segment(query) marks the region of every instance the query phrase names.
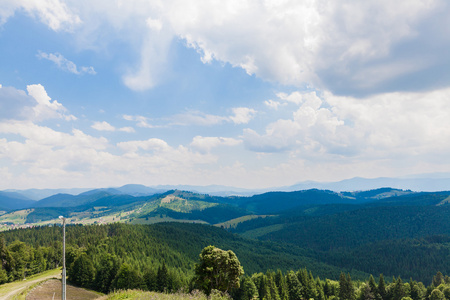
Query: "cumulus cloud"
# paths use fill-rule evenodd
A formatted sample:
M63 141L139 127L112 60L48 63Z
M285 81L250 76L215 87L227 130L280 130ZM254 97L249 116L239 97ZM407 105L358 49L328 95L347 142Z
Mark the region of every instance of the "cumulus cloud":
M227 121L228 119L227 117L215 115L208 114L198 111L188 111L188 112L181 114L176 115L171 118L174 125L182 125L184 126L189 125L193 125L208 126L220 124Z
M2 186L7 187L15 186L26 187L33 186L48 187L73 186L106 186L128 182L144 183L154 182L178 184L194 173L199 172L198 166L208 165L216 162L218 158L209 154L191 150L181 145L173 147L163 140L155 139L130 141L112 144L105 138L96 138L76 129L68 133L37 125L29 121L9 121L0 123L0 133L4 136L17 136L21 138L0 138L0 157L4 164L0 170L3 177ZM9 171L8 164L14 167L14 175ZM118 151L123 151L121 155L113 154ZM20 182L13 183L19 178Z
M197 136L195 137L194 137L190 145L194 148L200 151L204 152L208 152L213 148L221 146L234 146L238 145L242 143L242 141L237 139L232 138L218 137L207 137Z
M118 143L118 147L127 152L135 152L139 150L152 151L162 151L170 148L168 144L163 140L154 138L151 139L143 141L136 141L122 142Z
M236 124L245 124L249 122L254 116L256 114L256 110L244 107L239 107L237 108L232 108L234 115L229 117L231 121L235 123Z
M129 121L133 121L137 123L136 127L137 126L143 128L158 128L163 127L159 125L155 125L150 123L152 121L148 118L143 116L136 115L138 116L124 115L123 114L123 119Z
M0 119L21 120L30 120L41 121L49 119L64 119L68 121L76 120L76 117L67 113L67 109L59 102L50 98L42 85L37 84L27 86L27 92L10 87L4 87L0 89Z
M394 3L386 1L367 1L356 3L344 1L312 1L304 2L292 1L255 3L250 1L204 5L196 5L195 1L184 1L172 7L175 11L169 14L170 21L178 34L187 40L189 45L204 54L204 60L209 61L213 59L228 62L262 78L285 84L301 85L306 82L339 93L367 94L387 91L391 81L401 82L415 74L424 79L421 88L431 85L424 71L434 67L441 67L448 64L449 60L440 49L448 48L450 39L439 34L432 28L447 28L448 22L443 11L449 12L449 5L443 1L398 1ZM183 18L176 8L183 10L189 9L190 15ZM402 88L413 90L420 87L402 84ZM440 59L430 59L429 52L436 53ZM428 70L427 75L434 76Z
M51 61L57 65L59 69L75 74L80 75L87 74L94 75L97 73L96 72L92 66L86 67L82 67L78 68L75 63L67 59L59 53L52 53L48 54L44 52L39 51L37 57L41 59L45 59Z
M100 122L96 121L91 127L99 131L115 131L116 129L116 128L107 122L105 121Z
M233 114L228 116L223 116L207 114L203 113L199 111L189 111L185 113L176 115L172 117L172 125L184 125L182 126L192 125L209 126L216 125L228 122L231 122L235 124L245 124L249 122L254 116L256 114L256 110L250 108L242 107L235 108L230 108Z
M76 117L72 115L68 115L65 107L60 103L56 100L51 100L43 86L39 84L35 84L33 85L28 85L27 88L28 94L36 100L37 104L33 108L35 115L35 120L42 120L54 118L63 118L68 121L76 120Z
M447 49L450 45L448 15L450 4L442 0L423 1L419 0L383 1L371 0L355 3L349 0L299 1L269 1L257 2L249 0L205 3L197 0L139 1L134 2L76 1L41 0L37 1L8 1L0 11L0 18L4 22L20 7L55 30L73 28L76 24L77 34L75 38L80 48L104 50L118 39L138 49L130 59L122 77L124 84L133 90L140 91L152 88L163 80L170 60L169 55L172 42L182 39L188 47L196 49L205 64L215 60L231 64L263 79L287 85L303 86L307 84L342 95L368 95L393 91L395 87L405 90L428 90L448 86L450 72L442 70L450 65Z
M113 126L109 123L105 121L99 122L100 121L95 121L91 127L96 130L101 131L107 131L111 132L118 131L130 133L136 132L135 131L133 127L127 127L117 128Z
M171 42L174 37L172 33L164 31L163 25L161 21L150 18L146 19L147 31L146 35L143 39L143 44L141 48L140 60L136 67L131 69L123 76L123 80L126 86L133 90L139 91L148 90L156 85L164 74L168 52Z
M334 155L342 157L365 157L369 159L404 157L421 157L425 160L429 160L432 156L426 157L432 153L440 157L450 150L450 121L445 117L450 108L450 104L446 100L450 95L450 89L424 93L386 93L363 99L351 97L338 96L326 91L320 98L314 93L302 94L302 101L292 113L290 119L279 119L266 126L265 131L261 134L250 128L245 129L243 133L244 143L249 150L260 152L276 152L287 151L302 157L330 157Z
M282 105L283 105L280 101L276 101L271 99L264 101L264 104L269 107L273 109L278 110L278 108Z
M130 133L134 133L135 131L136 130L132 127L127 127L129 126L120 128L119 127L119 131L124 132Z
M16 10L22 9L32 16L38 19L53 30L57 31L62 29L69 30L81 23L80 17L72 12L63 1L55 0L38 0L34 1L18 0L11 1L3 1L0 11L0 24L5 23L9 17L13 16Z

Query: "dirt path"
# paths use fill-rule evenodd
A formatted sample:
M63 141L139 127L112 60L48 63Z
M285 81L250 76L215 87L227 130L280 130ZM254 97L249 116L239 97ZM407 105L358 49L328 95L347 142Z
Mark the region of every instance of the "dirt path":
M51 279L37 286L31 290L28 294L26 298L28 300L57 299L61 299L61 281L56 279ZM102 296L97 293L80 288L78 288L67 284L66 295L66 300L93 300Z
M45 272L36 276L30 277L29 279L22 281L18 281L4 284L0 286L0 300L8 300L13 299L13 297L19 294L24 290L39 282L41 282L51 278L61 278L61 270L58 269Z

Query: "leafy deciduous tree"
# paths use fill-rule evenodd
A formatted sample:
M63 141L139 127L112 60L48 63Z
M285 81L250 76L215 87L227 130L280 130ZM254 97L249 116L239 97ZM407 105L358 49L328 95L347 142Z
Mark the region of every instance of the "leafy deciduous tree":
M199 287L205 291L208 295L214 289L225 292L230 291L234 288L239 288L239 277L244 274L242 266L233 251L226 251L212 246L208 246L203 249L200 255L200 261L195 267L195 273L196 277L195 280Z

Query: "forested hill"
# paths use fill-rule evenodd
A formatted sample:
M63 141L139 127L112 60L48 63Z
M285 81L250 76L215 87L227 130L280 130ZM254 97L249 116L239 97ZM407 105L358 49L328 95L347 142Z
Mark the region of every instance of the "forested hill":
M423 193L386 188L376 190L338 193L316 189L292 192L273 192L247 197L219 197L178 190L173 190L158 194L147 195L137 194L132 195L112 189L89 191L76 196L64 194L57 195L35 202L34 207L24 210L14 210L0 215L0 227L4 230L15 226L46 225L60 223L57 216L64 215L67 219L67 224L106 224L110 223L149 224L164 222L201 223L222 227L243 237L270 243L265 245L290 245L281 247L284 258L292 254L288 249L301 249L301 259L315 266L310 268L320 275L332 266L341 269L352 269L367 273L393 275L425 281L438 271L450 274L450 204L450 192ZM282 268L294 262L275 259L271 253L260 259L246 261L247 268L252 271L273 268ZM170 228L178 233L185 229L205 230L195 225L164 224L162 228ZM190 256L199 251L204 243L196 236L191 236L192 249ZM240 254L245 260L249 250ZM182 242L191 243L180 234ZM216 244L213 235L209 242ZM162 241L167 240L167 236L160 236ZM256 261L262 261L259 269ZM230 240L238 238L231 234ZM223 230L215 232L219 236ZM173 244L179 239L174 237Z
M341 271L351 272L354 278L365 278L367 274L360 272L338 268L330 264L320 262L315 256L314 252L296 246L246 239L217 227L197 224L177 223L161 223L150 225L130 225L117 223L108 225L74 226L66 226L66 235L68 258L68 266L75 257L85 252L92 260L97 269L102 257L108 254L115 256L121 261L133 266L142 273L149 269L156 269L164 264L170 269L176 272L191 276L193 267L198 259L198 255L205 246L213 245L225 249L232 249L239 258L245 270L249 273L262 272L279 269L283 271L302 268L314 269L317 275L330 278L338 278ZM47 226L3 232L4 241L9 245L17 243L12 249L18 249L27 245L42 252L49 264L60 265L61 237L61 226ZM22 268L30 268L31 264L24 264ZM18 260L13 258L11 264Z
M372 197L372 202L366 199L358 204L341 204L307 205L286 211L274 216L246 220L229 229L246 237L271 241L288 243L315 250L322 261L331 262L340 266L350 267L373 274L382 273L425 281L438 271L450 273L450 209L448 192L426 193L401 193L401 195L392 195L393 191L383 190L383 195L391 194L384 198L373 192L362 192Z

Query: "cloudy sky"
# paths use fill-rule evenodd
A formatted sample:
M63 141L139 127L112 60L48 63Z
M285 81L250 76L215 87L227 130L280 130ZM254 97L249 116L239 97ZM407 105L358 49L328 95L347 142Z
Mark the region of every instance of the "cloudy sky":
M232 0L226 1L172 0L0 0L0 189L27 188L107 187L135 183L151 186L160 184L225 185L249 188L284 186L307 180L334 181L355 177L394 177L450 171L450 3L444 0L373 0L362 1L340 0Z

